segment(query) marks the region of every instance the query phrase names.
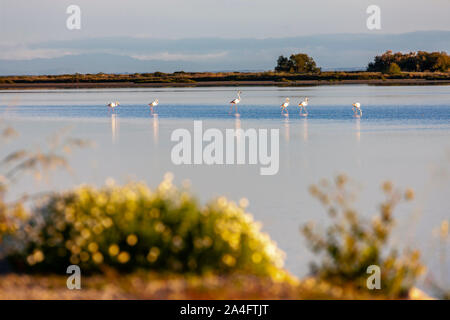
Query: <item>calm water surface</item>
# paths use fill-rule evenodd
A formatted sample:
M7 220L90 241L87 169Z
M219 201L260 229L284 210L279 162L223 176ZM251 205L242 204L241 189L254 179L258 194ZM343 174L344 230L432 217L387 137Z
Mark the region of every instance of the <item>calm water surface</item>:
M399 222L393 241L400 245L413 245L422 249L428 266L436 278L446 277L450 281L449 247L447 250L447 266L443 265L438 254L439 244L432 234L433 229L450 216L450 86L425 86L385 87L358 85L290 88L266 87L238 88L243 91L238 117L229 113L227 102L235 98L236 88L57 90L0 91L0 110L3 120L13 125L21 136L1 149L1 155L19 148L45 147L47 138L59 130L69 127L71 136L87 139L95 143L95 147L75 152L70 157L73 174L56 172L47 184L24 179L11 190L12 197L24 191L31 192L52 189L65 189L85 182L100 185L110 176L123 183L130 179L144 180L151 186L157 185L167 171L174 172L177 183L189 178L197 195L203 200L219 195L225 195L236 200L246 196L250 202L249 209L257 220L263 221L264 228L287 254L286 267L296 275L305 275L308 270L308 262L312 259L299 232L299 226L310 220L326 222L326 215L318 203L308 194L307 187L323 178L332 178L339 173L345 173L357 183L360 192L356 207L367 216L375 213L379 202L383 199L379 184L388 179L402 187L415 188L417 198L414 203L400 206L396 212ZM203 120L203 128L275 128L280 130L280 171L274 176L259 176L259 166L252 165L204 166L174 166L169 157L174 143L169 140L173 130L179 128L193 129L193 120ZM309 114L307 118L300 117L296 106L306 95L310 98ZM279 106L287 96L291 98L290 117L281 116ZM351 104L357 101L361 103L364 116L359 120L352 116ZM156 109L157 116L153 116L146 105L155 98L159 98L160 104ZM121 103L115 114L108 112L105 103L117 100Z

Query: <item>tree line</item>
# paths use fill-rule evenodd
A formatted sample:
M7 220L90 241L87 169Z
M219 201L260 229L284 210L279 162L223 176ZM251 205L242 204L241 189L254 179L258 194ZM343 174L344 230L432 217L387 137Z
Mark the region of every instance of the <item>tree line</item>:
M404 53L399 52L395 53L391 51L387 51L383 54L375 57L373 62L368 63L367 71L374 72L381 72L396 73L401 71L414 72L423 72L427 71L432 72L446 72L450 67L450 56L445 52L427 52L423 51Z
M399 52L395 53L387 50L384 54L376 56L373 62L368 63L367 71L372 72L395 73L399 73L403 71L408 72L447 72L450 68L450 56L445 52L427 52L423 51L404 53ZM303 53L292 54L289 58L282 55L278 57L277 64L275 68L275 72L304 73L321 73L321 68L317 67L316 63L313 58Z

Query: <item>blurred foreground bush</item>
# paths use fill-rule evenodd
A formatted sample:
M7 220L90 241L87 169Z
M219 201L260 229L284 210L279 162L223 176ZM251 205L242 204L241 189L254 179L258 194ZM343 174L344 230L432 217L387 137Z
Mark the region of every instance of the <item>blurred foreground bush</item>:
M121 187L111 182L101 189L85 186L64 193L51 195L46 202L35 211L31 220L17 232L15 250L9 254L9 259L17 270L63 273L70 264L78 264L84 273L112 270L129 272L139 269L148 269L166 272L205 274L203 273L217 273L224 274L233 272L265 276L281 280L286 276L283 267L284 254L268 236L260 231L260 225L240 206L221 197L204 206L200 205L187 189L179 189L172 185L171 176L167 174L165 179L154 192L142 183L131 183Z
M388 240L395 222L392 211L401 200L413 200L414 194L412 190L401 192L395 189L390 182L383 183L383 190L387 198L380 206L380 213L371 221L364 220L352 207L354 193L349 191L347 178L342 175L336 178L335 183L324 181L317 185L311 186L310 191L325 207L333 222L322 233L311 223L304 226L301 230L313 251L322 257L321 265L313 264L311 271L316 278L344 287L349 285L367 291L367 279L371 275L367 273L367 268L373 264L381 268L381 290L370 290L374 294L379 293L392 297L404 297L413 286L416 280L425 270L420 261L420 255L419 251L406 250L401 256L397 250L389 248Z

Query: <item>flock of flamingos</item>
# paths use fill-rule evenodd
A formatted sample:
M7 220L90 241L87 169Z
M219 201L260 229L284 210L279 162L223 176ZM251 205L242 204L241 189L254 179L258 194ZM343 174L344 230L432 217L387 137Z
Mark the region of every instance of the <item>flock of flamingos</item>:
M297 105L300 107L300 116L307 116L308 112L306 108L308 105L308 97L307 97ZM243 92L239 91L237 93L237 98L233 99L230 103L230 114L233 109L233 105L237 114L237 105L241 102L241 98L240 94ZM362 112L361 105L358 101L352 104L352 109L355 116L362 117ZM284 103L280 105L281 110L281 114L288 114L287 106L288 107L290 103L290 99L286 98ZM158 99L155 99L154 101L148 104L150 107L152 114L154 109L159 103ZM119 101L114 101L116 102L111 102L106 105L111 109L113 109L119 105Z

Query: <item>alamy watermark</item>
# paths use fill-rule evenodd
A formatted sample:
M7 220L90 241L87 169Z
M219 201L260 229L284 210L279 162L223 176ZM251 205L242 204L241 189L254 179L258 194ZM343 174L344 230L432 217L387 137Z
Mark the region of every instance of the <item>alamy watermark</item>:
M379 266L375 265L371 265L367 268L366 273L370 275L366 281L366 285L369 290L377 289L381 289L381 270Z
M66 13L70 15L67 19L66 21L66 25L67 29L72 30L80 30L81 28L81 10L79 6L77 5L71 5L67 7L66 12Z
M274 175L278 173L279 169L279 129L255 129L251 128L246 130L240 129L225 129L225 135L221 130L214 128L210 128L204 131L202 121L194 121L193 135L189 130L181 128L174 130L171 135L171 141L178 143L173 146L171 153L171 160L176 165L200 165L204 164L209 165L232 165L236 164L240 165L245 164L255 165L260 164L260 175Z
M366 25L369 30L380 30L381 28L381 8L377 5L371 5L366 9L366 13L370 15L367 19L366 24Z
M73 289L80 290L81 288L81 270L79 266L77 265L71 265L67 268L66 273L70 275L66 282L67 288L70 290L75 290Z

